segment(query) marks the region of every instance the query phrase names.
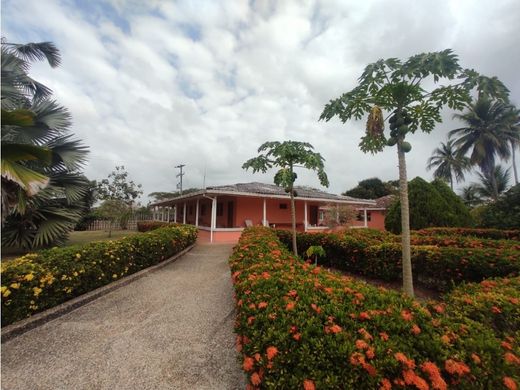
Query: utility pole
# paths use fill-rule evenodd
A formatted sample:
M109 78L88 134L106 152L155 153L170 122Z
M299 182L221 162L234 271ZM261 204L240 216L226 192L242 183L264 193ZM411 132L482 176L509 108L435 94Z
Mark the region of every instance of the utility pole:
M180 173L175 176L180 178L180 182L177 185L178 190L179 188L180 195L182 195L183 189L183 177L185 173L183 173L183 168L185 165L186 164L181 164L177 166L174 167L180 169Z

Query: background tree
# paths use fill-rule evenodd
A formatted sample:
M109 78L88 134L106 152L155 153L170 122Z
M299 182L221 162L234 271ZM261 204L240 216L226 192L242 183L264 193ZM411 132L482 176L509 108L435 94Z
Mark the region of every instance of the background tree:
M348 226L354 219L357 215L357 211L352 207L348 205L339 205L341 206L328 205L325 211L324 222L327 226L331 228L335 228L341 226Z
M482 204L482 200L479 194L478 185L473 183L463 187L460 193L460 197L466 206L471 209L481 204Z
M294 191L294 185L297 175L294 170L297 166L316 171L321 185L328 187L329 183L327 176L324 170L324 159L320 154L313 151L313 146L305 142L290 141L276 142L266 142L260 146L258 150L259 156L250 159L243 164L242 168L248 170L250 167L254 173L261 172L265 173L269 169L273 167L279 168L274 177L275 184L284 188L286 192L290 194L291 204L291 210L293 251L296 256L297 254L295 204L296 191Z
M392 186L387 183L382 182L379 178L374 177L359 181L357 186L343 193L343 195L357 198L366 199L376 199L393 193Z
M516 150L520 148L520 110L516 110L516 114L517 118L515 123L513 123L509 130L508 135L511 147L511 152L512 166L514 175L514 179L515 185L519 184L518 177L516 162Z
M470 164L479 167L483 175L491 180L492 198L496 200L498 196L497 184L495 180L494 171L497 157L507 161L511 156L511 146L512 129L518 118L517 110L500 99L492 100L492 98L484 95L474 103L467 105L467 111L461 114L455 114L454 117L464 122L465 126L450 131L450 137L455 137L454 145L457 149L457 153L461 156L469 155Z
M153 192L148 195L148 196L153 198L153 202L158 202L164 200L171 199L180 196L180 191L159 191L157 192ZM198 188L190 188L186 189L183 189L183 195L199 191L201 190Z
M367 131L360 144L361 151L375 153L383 150L385 146L397 146L399 169L403 267L403 288L406 293L413 297L413 285L410 250L410 233L407 179L405 153L411 151L411 144L405 140L406 134L420 130L429 134L434 128L436 123L441 122L441 111L445 105L451 109L462 110L465 104L471 101L470 90L476 88L479 93L495 96L507 96L509 90L496 78L491 79L480 75L475 71L461 68L456 55L450 49L439 52L418 54L411 57L404 62L396 58L380 60L367 66L361 76L357 87L326 104L319 119L328 121L337 115L343 123L351 119L360 119L368 113ZM390 124L390 139L384 136L384 120L382 110L386 111ZM428 85L437 85L441 79L451 82L446 85L442 85L430 90L426 89ZM452 82L456 78L459 82Z
M488 228L511 229L520 229L520 185L516 185L500 196L498 200L485 206L480 213L481 226Z
M506 191L508 187L511 176L510 173L510 169L504 169L502 166L498 165L494 167L492 177L490 177L488 173L484 174L477 172L477 174L480 180L480 183L476 184L476 189L481 199L489 200L492 199L496 201L500 195Z
M427 162L427 170L435 169L433 173L434 177L443 179L449 182L452 190L453 190L453 177L455 176L456 181L459 182L464 180L464 172L470 169L469 159L467 157L457 154L453 144L453 140L448 139L446 143L441 142L441 145L433 151L432 155Z
M85 211L84 196L87 190L88 182L80 171L86 160L87 148L68 134L71 123L71 117L67 110L50 98L52 90L29 77L28 72L32 61L46 59L52 67L58 66L60 62L59 52L51 42L31 43L23 45L7 43L2 39L2 68L1 91L2 125L2 217L3 225L2 246L30 248L65 242L69 232Z

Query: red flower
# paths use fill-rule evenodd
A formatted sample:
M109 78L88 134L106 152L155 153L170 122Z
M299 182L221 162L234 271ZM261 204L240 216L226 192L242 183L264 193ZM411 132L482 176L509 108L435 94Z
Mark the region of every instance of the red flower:
M369 345L363 340L356 340L355 344L357 349L364 350L369 348Z
M402 310L401 313L401 317L406 321L411 321L413 318L413 314L408 310Z
M415 364L414 360L410 359L407 358L406 355L400 352L399 352L394 355L394 356L399 362L403 363L403 365L407 368L412 370L415 368Z
M368 349L367 349L366 353L365 353L368 359L373 359L375 356L375 352L374 348L370 348Z
M520 365L520 358L519 358L512 353L510 352L506 352L504 356L505 361L508 363Z
M293 310L295 306L295 302L291 301L289 302L288 302L286 306L286 310L289 311Z
M336 334L342 331L342 329L339 325L335 324L333 325L329 328L332 333Z
M260 353L255 353L254 358L258 363L261 359L261 357Z
M494 314L498 314L502 313L502 310L496 306L492 306L491 310Z
M429 390L429 387L426 381L415 373L413 370L404 370L403 373L403 377L406 385L415 385L418 389L423 390Z
M366 312L361 312L359 315L359 319L362 320L369 320L371 318L369 314Z
M253 316L251 316L247 318L247 323L250 325L252 325L255 319L255 317Z
M456 361L451 359L448 359L445 363L445 368L447 372L453 375L456 374L460 376L470 373L470 369L465 363Z
M391 390L392 386L390 381L386 378L382 379L380 389L378 390Z
M504 349L511 350L512 350L512 348L511 344L505 341L504 340L501 344L501 345Z
M276 347L272 346L271 346L267 348L266 352L268 360L272 360L276 355L278 353L278 349Z
M388 334L386 332L382 332L378 335L380 335L380 337L383 341L387 341L389 338Z
M428 375L432 384L432 388L436 390L447 390L447 385L442 377L439 369L434 363L430 362L426 362L421 365L421 369Z
M417 335L421 333L421 331L420 327L418 327L415 323L412 327L411 332L415 335Z
M477 354L473 353L471 356L472 359L475 364L479 364L481 363L481 359L480 358Z
M320 314L321 313L321 309L315 304L313 303L312 302L311 307L316 313Z
M287 295L288 295L292 297L296 297L298 295L296 290L290 290Z
M256 386L257 386L261 383L261 379L259 375L256 372L251 375L251 383Z
M303 383L304 390L315 390L316 388L314 382L312 380L306 379Z
M504 385L510 390L517 390L517 385L515 381L512 378L508 377L504 377L503 380Z
M244 371L248 372L249 371L253 369L254 365L254 359L250 357L245 357L243 363L243 367Z
M296 333L292 336L294 340L299 341L301 339L301 335L300 333Z

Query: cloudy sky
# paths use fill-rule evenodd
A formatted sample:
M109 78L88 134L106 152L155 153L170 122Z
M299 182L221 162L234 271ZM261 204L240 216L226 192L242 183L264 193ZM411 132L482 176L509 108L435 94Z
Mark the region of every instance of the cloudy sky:
M55 70L43 63L33 65L32 76L52 88L58 101L72 112L74 123L72 131L91 148L90 160L84 171L90 179L103 179L118 165L125 165L133 180L143 184L145 192L175 190L175 165L185 163L184 187L201 187L206 175L206 186L253 181L272 182L272 175L254 175L241 169L242 162L255 155L259 144L269 140L294 140L310 142L324 156L331 185L328 191L338 193L354 186L362 179L377 176L384 180L397 179L397 156L394 148L374 156L360 152L357 145L364 131L364 122L318 122L319 115L327 101L354 87L365 65L381 58L394 57L406 58L417 53L451 48L459 55L462 66L473 68L483 74L499 77L510 89L512 102L520 105L520 48L520 4L517 0L475 1L464 0L378 1L333 0L321 1L261 1L47 0L2 0L2 35L10 42L53 41L62 53L63 65ZM418 175L430 179L432 173L425 170L426 161L435 147L446 138L447 131L458 126L447 111L444 122L429 135L412 135L413 150L407 155L410 179ZM318 179L302 170L297 183L319 187Z

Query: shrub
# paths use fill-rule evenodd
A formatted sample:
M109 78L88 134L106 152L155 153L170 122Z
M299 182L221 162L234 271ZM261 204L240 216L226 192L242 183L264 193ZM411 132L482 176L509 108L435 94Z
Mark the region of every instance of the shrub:
M506 229L520 229L520 183L511 188L495 202L485 206L480 215L480 221L483 227Z
M2 263L1 268L2 288L2 325L6 325L29 316L35 313L55 306L63 302L162 261L181 251L196 241L197 231L193 226L175 226L159 229L149 233L133 235L116 241L95 242L85 245L51 249L29 254L11 261Z
M459 198L446 186L439 182L434 185L427 182L419 177L417 177L409 182L409 196L410 228L414 230L434 226L467 226L471 225L471 218L469 211ZM401 207L399 199L391 205L385 218L385 228L394 233L401 233L401 215L400 213Z
M476 244L468 248L459 248L448 246L420 245L412 245L412 263L414 279L423 286L441 291L445 291L462 282L478 282L487 278L520 274L520 254L518 250L518 245L505 245L504 247L478 248L477 245L484 246L482 242L475 240ZM354 230L343 235L331 234L315 234L301 233L297 235L298 245L303 254L309 246L320 245L325 249L326 257L320 262L336 269L389 281L402 279L401 252L400 237L386 233L375 233L371 231L362 232ZM277 230L278 236L284 244L289 245L287 234ZM421 236L415 239L420 240Z
M520 241L520 230L508 230L484 228L485 229L463 228L428 228L415 231L413 233L417 235L425 235L429 236L433 235L452 236L467 236L477 238L497 240L503 239Z
M171 224L167 222L155 221L141 221L137 222L137 230L140 232L146 232L150 231L170 225Z
M505 380L520 383L520 377L517 366L504 360L505 351L493 332L480 323L461 317L452 318L424 306L401 294L374 287L302 262L288 251L271 231L265 228L251 228L245 230L230 260L236 299L237 318L235 328L237 335L237 349L242 353L241 364L248 376L251 388L276 389L337 389L352 388L369 389L408 386L422 388L446 388L447 384L461 389L500 388ZM518 340L511 340L507 347L511 347L509 361L519 355Z

